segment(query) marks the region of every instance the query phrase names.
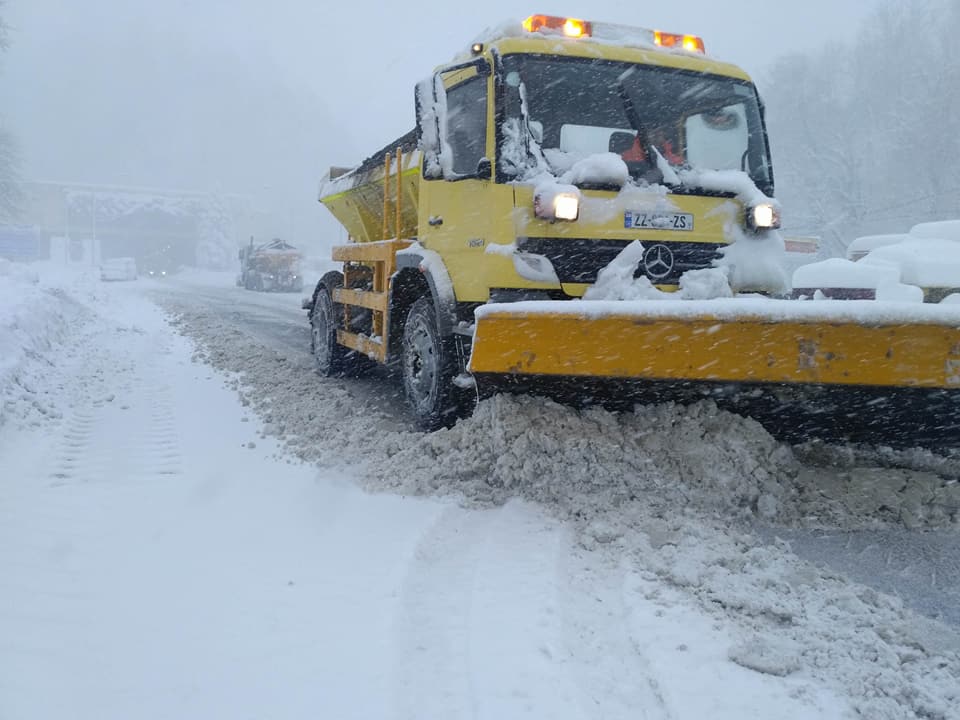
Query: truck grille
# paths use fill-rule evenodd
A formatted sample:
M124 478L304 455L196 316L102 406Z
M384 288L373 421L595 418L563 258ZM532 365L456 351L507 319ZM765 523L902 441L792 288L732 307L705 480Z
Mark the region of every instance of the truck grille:
M610 263L631 241L606 239L532 238L519 238L517 242L518 251L545 256L550 260L561 283L594 283L600 270ZM647 275L655 285L677 285L680 277L685 271L711 267L714 260L720 257L719 250L725 245L718 243L688 242L665 242L640 239L641 243L648 249L656 245L664 245L671 251L673 262L669 271L664 274L653 275L646 272L642 262L635 273L636 278Z

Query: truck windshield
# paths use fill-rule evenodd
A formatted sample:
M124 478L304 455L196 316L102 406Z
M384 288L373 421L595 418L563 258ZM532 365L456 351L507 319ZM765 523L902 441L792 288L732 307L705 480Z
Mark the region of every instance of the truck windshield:
M737 79L663 67L575 58L511 55L503 58L504 110L501 146L501 168L507 176L521 177L538 158L530 146L538 146L551 171L560 175L585 157L611 151L622 156L635 180L650 178L649 170L657 164L649 149L652 144L671 165L699 169L746 171L760 190L772 194L772 173L758 98L753 85Z

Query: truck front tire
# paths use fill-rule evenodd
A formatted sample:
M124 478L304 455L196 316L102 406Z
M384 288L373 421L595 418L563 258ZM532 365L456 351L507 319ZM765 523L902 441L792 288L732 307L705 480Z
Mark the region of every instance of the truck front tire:
M311 352L314 357L316 369L319 374L326 377L351 376L359 374L365 365L366 359L351 349L339 344L337 340L337 319L343 315L343 308L333 302L332 292L335 287L341 287L343 283L342 276L338 273L329 273L322 281L315 295L313 308L310 315L311 331Z
M411 305L404 327L402 346L402 371L405 394L421 430L429 431L451 426L462 413L466 403L464 391L454 385L453 381L458 371L453 338L444 338L439 332L434 303L430 297L421 297Z

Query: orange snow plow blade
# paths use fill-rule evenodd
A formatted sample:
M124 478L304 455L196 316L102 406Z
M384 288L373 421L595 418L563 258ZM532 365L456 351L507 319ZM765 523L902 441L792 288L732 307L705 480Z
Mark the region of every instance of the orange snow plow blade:
M825 434L852 437L845 429L869 420L872 442L918 425L960 444L960 311L932 306L888 309L869 302L832 303L762 300L716 300L712 301L592 302L534 302L483 306L478 310L469 369L482 380L508 386L530 380L535 387L549 385L578 390L603 386L614 397L627 397L629 388L655 400L719 395L737 401L726 404L741 408L745 398L774 407L780 434L793 435L790 425L802 410L816 419L798 423L801 434L818 424L832 429ZM747 411L769 427L766 409Z

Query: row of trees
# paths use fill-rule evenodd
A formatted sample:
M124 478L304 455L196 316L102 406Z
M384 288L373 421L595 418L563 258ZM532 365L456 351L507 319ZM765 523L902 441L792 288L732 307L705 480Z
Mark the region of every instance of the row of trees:
M16 142L13 136L4 124L4 119L0 116L0 222L13 219L17 212L20 196L17 168L18 164L18 155ZM7 49L9 40L8 28L3 19L3 2L0 0L0 56Z
M819 53L782 58L759 84L767 106L778 193L785 209L785 224L791 234L820 235L826 254L841 254L852 239L863 234L902 232L917 222L960 217L960 42L960 4L953 0L888 0L860 29L853 40L823 48Z

